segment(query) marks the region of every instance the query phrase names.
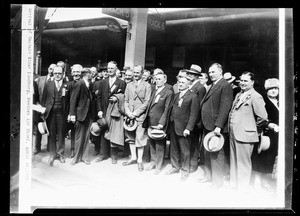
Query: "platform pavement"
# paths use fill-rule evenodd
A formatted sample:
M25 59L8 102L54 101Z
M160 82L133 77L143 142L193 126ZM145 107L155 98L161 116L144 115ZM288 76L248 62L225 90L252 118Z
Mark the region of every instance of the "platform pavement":
M189 178L184 182L180 182L180 174L176 174L167 176L163 173L171 168L169 160L165 160L165 166L162 172L158 175L154 175L154 171L147 171L139 172L136 164L125 167L121 164L129 158L120 158L117 164L112 164L110 159L95 164L96 157L92 155L94 151L94 145L90 142L90 156L91 164L87 165L83 163L79 163L73 166L69 165L72 159L66 157L66 163L61 163L57 160L54 161L53 168L49 166L48 161L49 157L48 152L44 151L34 156L32 162L32 188L30 197L33 208L101 208L147 208L157 209L174 208L202 209L219 208L264 208L273 208L278 205L276 197L273 194L251 190L246 194L241 194L231 189L227 182L221 189L215 190L211 190L208 183L198 183L197 180L201 174L200 168L194 173L190 174ZM70 140L66 138L66 148L65 153L67 157L70 153ZM43 136L42 149L46 148L45 139ZM150 164L144 163L144 167Z

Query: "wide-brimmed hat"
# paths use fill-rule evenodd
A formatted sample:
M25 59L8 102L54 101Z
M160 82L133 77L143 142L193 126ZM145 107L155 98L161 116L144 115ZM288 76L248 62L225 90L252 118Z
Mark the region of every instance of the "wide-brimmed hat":
M151 139L158 140L164 139L166 137L166 133L163 130L150 127L148 129L148 135Z
M236 78L235 76L231 76L233 75L229 72L225 72L227 73L224 73L223 78L229 82L229 83L233 82Z
M39 122L38 125L38 129L41 135L42 133L42 135L45 134L49 135L49 131L47 127L47 125L45 121L41 121L43 122Z
M99 136L101 131L98 123L97 122L93 122L91 125L90 130L91 134L95 136Z
M125 130L130 131L134 131L137 127L137 121L135 119L125 118L123 125Z
M200 75L202 70L200 66L195 64L192 64L190 68L191 69L186 69L184 70L188 73L192 73L198 75Z
M271 78L266 80L265 79L265 83L264 86L266 91L272 88L279 88L279 80L276 78Z
M224 143L224 138L222 134L220 134L220 136L215 135L213 131L211 132L210 132L204 137L203 144L205 149L210 152L214 152L218 151L223 147Z
M263 134L260 138L260 141L258 145L258 155L261 151L265 151L269 149L270 145L270 138L267 136L263 136Z

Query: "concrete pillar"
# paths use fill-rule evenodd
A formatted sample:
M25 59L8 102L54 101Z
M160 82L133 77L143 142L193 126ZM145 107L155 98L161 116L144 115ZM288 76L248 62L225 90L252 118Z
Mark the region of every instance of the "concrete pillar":
M132 8L131 11L131 17L130 24L127 29L126 45L125 54L125 59L124 66L128 66L132 68L133 70L133 66L138 64L143 66L144 67L145 62L146 40L147 28L147 24L148 8Z

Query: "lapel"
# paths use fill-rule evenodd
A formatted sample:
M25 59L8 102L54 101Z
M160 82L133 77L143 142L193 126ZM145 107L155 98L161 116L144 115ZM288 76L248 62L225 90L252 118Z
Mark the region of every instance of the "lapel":
M191 92L195 92L197 90L200 83L198 80L192 87L190 90Z
M247 95L245 95L238 101L236 105L236 109L237 109L243 104L251 98L251 94L252 94L254 89L249 90L246 94ZM238 94L237 99L241 94L240 92L239 95Z
M92 97L91 93L86 85L85 81L82 79L81 82L83 83L83 87L84 91L90 99Z
M136 90L137 93L139 93L139 92L143 87L145 84L143 80L141 80L139 85L138 86Z
M155 97L155 92L157 91L154 91L154 92L150 101L151 101L151 107L157 103L159 101L156 101L156 98L159 97L159 99L162 98L163 94L164 95L166 91L166 85Z
M206 94L203 100L204 101L208 99L213 93L214 92L219 88L221 87L223 80L223 78L222 78L216 83L218 84L216 84L211 87L210 88Z

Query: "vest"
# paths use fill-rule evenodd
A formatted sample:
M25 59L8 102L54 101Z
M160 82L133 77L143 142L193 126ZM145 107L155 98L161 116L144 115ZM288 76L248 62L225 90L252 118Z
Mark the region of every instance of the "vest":
M62 98L61 100L62 96L62 87L63 89L62 85L60 89L59 92L55 86L54 91L54 103L53 108L56 109L60 109L64 108L62 106Z

